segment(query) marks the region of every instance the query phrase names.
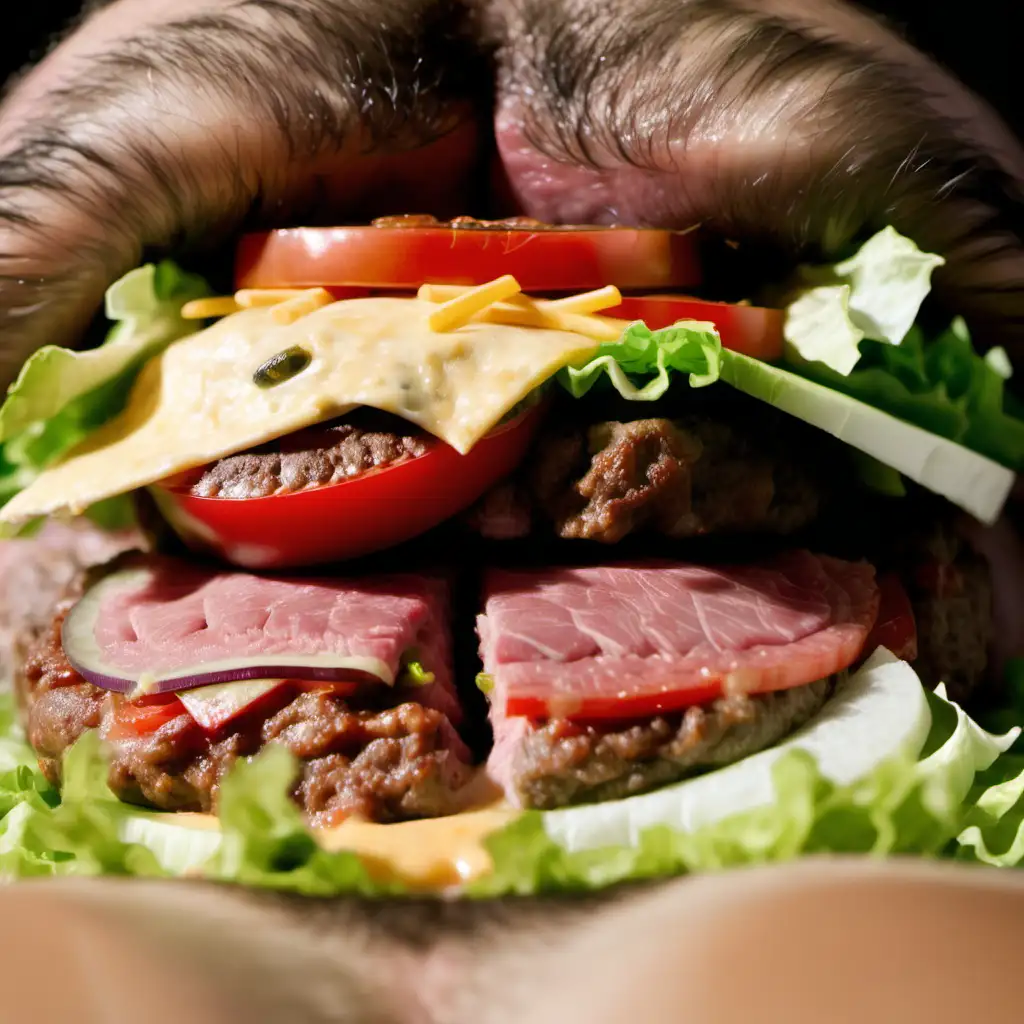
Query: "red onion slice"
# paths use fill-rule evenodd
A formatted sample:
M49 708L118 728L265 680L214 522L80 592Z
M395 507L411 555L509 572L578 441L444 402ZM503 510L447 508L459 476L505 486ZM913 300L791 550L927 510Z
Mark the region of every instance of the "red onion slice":
M73 668L86 680L104 689L136 696L170 692L235 681L291 678L312 681L393 684L400 670L401 659L415 638L417 601L374 586L273 580L154 561L152 565L111 574L86 592L65 618L61 638L65 654ZM258 625L243 630L237 623L246 613L236 598L249 586L256 593L250 611L264 598L282 611L276 633L261 634ZM381 629L343 635L324 624L322 637L309 624L332 622L331 611L335 609L365 611L364 619L381 613ZM197 606L209 607L219 601L218 613L233 621L223 631L192 624ZM145 623L145 635L136 634L131 616ZM257 649L262 645L283 648L276 652ZM294 637L283 627L294 620ZM225 655L224 648L233 647L236 653Z

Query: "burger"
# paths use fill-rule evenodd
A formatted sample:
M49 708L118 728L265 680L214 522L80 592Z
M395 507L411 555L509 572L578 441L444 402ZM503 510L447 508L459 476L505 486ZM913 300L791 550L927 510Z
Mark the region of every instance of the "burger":
M1014 864L1014 805L1024 779L1010 751L1019 728L995 736L972 719L1011 699L985 543L1024 464L1024 432L1004 352L976 353L965 323L931 306L931 275L943 261L887 228L837 263L810 265L728 303L721 280L705 274L696 233L408 217L353 227L281 230L242 239L229 296L169 263L138 268L108 292L109 338L84 352L47 347L28 360L0 412L0 518L11 535L91 520L119 540L62 583L56 603L18 632L11 657L16 709L8 721L0 863L10 873L184 873L323 893L439 889L491 892L571 888L821 851L928 852Z

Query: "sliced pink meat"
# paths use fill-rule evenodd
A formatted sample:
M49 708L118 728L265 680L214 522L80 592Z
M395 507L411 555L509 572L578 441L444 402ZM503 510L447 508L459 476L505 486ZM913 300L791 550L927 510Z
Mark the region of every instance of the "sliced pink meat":
M414 654L435 677L434 683L414 690L415 701L443 712L456 724L462 715L453 680L447 585L442 579L409 575L346 580L269 578L242 572L212 570L169 559L146 559L144 577L138 585L109 588L102 597L95 617L94 638L105 662L131 679L146 674L165 678L197 672L205 664L263 657L279 665L289 657L325 654L378 659L397 678L404 655Z
M709 700L724 691L765 692L809 683L845 669L859 656L877 614L879 596L872 566L796 551L758 566L711 568L665 562L542 571L491 571L485 578L485 612L478 621L484 670L495 680L491 701L502 714L540 717L595 718L642 716Z

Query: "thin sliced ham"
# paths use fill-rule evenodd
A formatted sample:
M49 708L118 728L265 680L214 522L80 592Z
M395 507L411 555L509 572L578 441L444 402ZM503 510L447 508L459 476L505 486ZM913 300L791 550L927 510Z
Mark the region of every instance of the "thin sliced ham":
M453 678L447 583L435 577L408 575L347 580L270 578L242 572L214 570L175 560L149 558L131 582L120 586L112 576L96 585L99 593L93 612L92 638L102 662L127 678L184 676L208 665L266 661L268 665L293 663L300 665L311 656L329 655L359 663L376 664L384 681L400 678L403 657L413 656L434 674L434 682L411 691L408 698L442 712L456 725L463 717Z
M811 683L846 668L859 657L878 612L879 596L872 567L800 551L757 566L712 568L666 562L537 571L490 571L484 579L485 611L478 621L484 671L493 679L492 704L498 715L584 719L641 717L708 701L724 692L762 693Z

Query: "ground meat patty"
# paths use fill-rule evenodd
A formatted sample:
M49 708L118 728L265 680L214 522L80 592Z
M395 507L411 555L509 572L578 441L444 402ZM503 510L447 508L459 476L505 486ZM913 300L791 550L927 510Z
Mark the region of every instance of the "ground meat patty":
M557 719L530 730L518 749L512 771L513 784L524 806L545 810L580 803L616 799L645 792L704 770L729 764L776 743L820 710L830 691L829 681L819 682L765 695L724 697L706 707L691 707L682 715L662 716L610 731Z
M248 498L290 493L340 482L372 469L393 465L424 453L428 447L425 435L401 419L367 411L344 420L297 432L247 452L225 458L207 467L190 488L194 495L203 497Z
M990 654L994 639L994 611L991 573L988 564L961 546L949 560L921 563L905 575L916 622L918 641L918 657L913 666L928 687L944 682L951 698L970 708L974 697L983 689L991 661Z
M974 699L982 695L988 680L995 631L994 600L991 571L988 563L971 549L960 532L956 514L944 503L926 498L903 511L906 522L889 524L887 549L880 552L881 563L897 572L904 583L913 608L917 631L918 656L913 665L928 689L944 682L951 698L971 709Z
M98 729L109 741L111 760L110 787L121 799L166 810L215 811L220 780L238 757L252 755L270 740L285 744L300 761L302 770L294 796L314 824L329 825L353 815L382 822L443 815L457 809L458 791L468 779L469 767L448 752L452 728L443 714L410 701L388 707L358 708L326 691L307 692L284 690L276 706L265 707L230 724L229 730L211 739L185 713L148 735L119 740L108 736L121 697L86 683L68 664L60 644L60 627L72 601L64 602L50 628L38 634L28 647L18 687L27 711L27 736L49 781L58 784L61 754L87 729Z
M733 424L725 419L693 416L679 419L656 418L554 427L545 432L536 444L518 483L486 496L469 517L480 534L497 540L526 535L534 523L546 521L558 537L614 543L637 531L680 539L715 533L791 534L815 521L822 499L821 486L796 459L793 451L773 435L761 436L746 424Z
M972 697L984 682L990 659L989 652L994 639L993 598L990 572L983 562L964 559L944 572L947 581L941 591L916 591L912 599L918 634L918 658L913 666L926 684L933 685L944 681L950 698L970 707Z

